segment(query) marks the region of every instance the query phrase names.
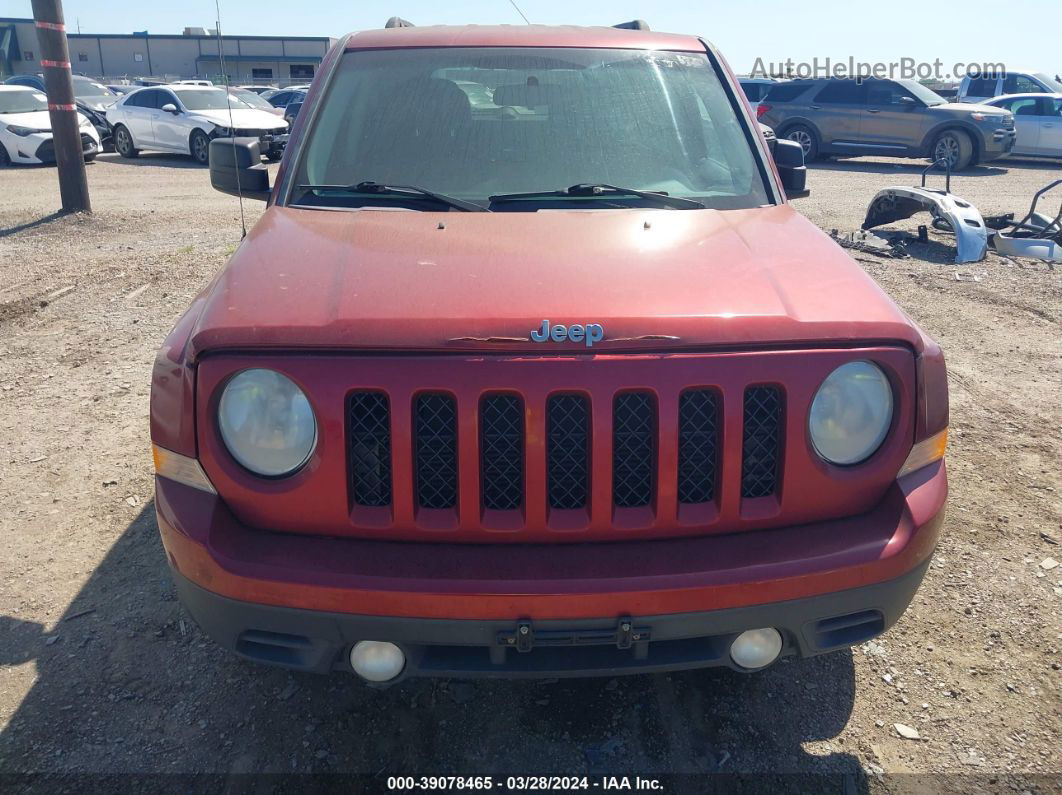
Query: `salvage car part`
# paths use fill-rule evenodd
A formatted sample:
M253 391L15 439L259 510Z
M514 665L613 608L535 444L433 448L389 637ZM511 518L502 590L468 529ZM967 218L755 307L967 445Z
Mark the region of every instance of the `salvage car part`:
M1062 261L1062 205L1054 218L1037 211L1037 206L1041 198L1050 191L1062 184L1062 180L1056 180L1038 191L1034 195L1029 211L1020 221L1010 221L1009 232L995 231L990 239L997 252L1004 255L1034 258L1054 262Z
M977 208L969 202L950 193L951 170L946 159L941 158L923 169L920 187L893 186L879 191L869 205L865 220L862 226L864 230L912 217L915 213L926 211L933 216L935 226L939 223L946 224L956 236L956 264L981 261L987 252L988 236L985 224ZM946 171L946 184L944 191L926 188L927 172L942 163Z
M830 236L841 246L848 249L861 251L883 257L888 258L902 259L910 257L903 239L897 237L885 238L865 230L841 234L835 229L831 231ZM920 230L926 228L920 226Z

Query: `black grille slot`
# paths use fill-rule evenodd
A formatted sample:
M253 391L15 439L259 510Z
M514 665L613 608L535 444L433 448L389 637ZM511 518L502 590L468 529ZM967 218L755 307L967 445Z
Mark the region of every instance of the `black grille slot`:
M587 398L581 395L563 394L550 397L547 406L547 452L548 496L550 509L583 509L588 503L589 479L589 422L590 416Z
M814 642L816 647L822 649L839 646L849 646L857 644L882 633L884 629L884 616L879 610L868 610L860 612L818 621L815 626Z
M349 443L353 497L355 504L367 506L386 506L391 504L391 458L390 409L387 395L376 392L356 392L350 396L348 403Z
M480 409L480 423L481 483L483 504L485 508L495 510L512 510L520 507L523 502L523 468L524 430L522 401L514 395L492 395L482 399Z
M613 409L613 492L614 504L618 507L636 507L649 505L653 495L655 444L655 406L650 394L642 392L631 392L616 396Z
M782 399L779 388L767 386L757 386L746 389L744 397L742 484L742 498L755 498L769 496L777 491L782 419Z
M41 143L35 152L36 157L43 162L55 162L55 151L53 141L50 139Z
M691 504L710 502L714 497L718 463L718 433L719 419L716 392L709 390L686 391L680 396L679 412L678 502Z
M417 397L414 408L415 468L417 504L422 508L443 509L455 507L457 498L457 463L456 408L454 399L450 395L434 394L424 394Z

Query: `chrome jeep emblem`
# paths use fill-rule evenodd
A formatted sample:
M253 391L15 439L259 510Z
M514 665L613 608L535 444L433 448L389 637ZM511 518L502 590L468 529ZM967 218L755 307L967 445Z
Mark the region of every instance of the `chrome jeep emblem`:
M530 331L530 340L537 343L542 343L550 341L557 342L569 341L574 342L584 342L586 347L591 348L594 343L602 340L604 336L603 326L597 323L565 325L557 324L552 326L548 319L543 319L540 329Z

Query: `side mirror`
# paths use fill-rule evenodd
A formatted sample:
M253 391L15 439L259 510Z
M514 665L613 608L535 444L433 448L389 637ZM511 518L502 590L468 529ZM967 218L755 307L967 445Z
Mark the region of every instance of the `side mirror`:
M919 104L915 98L908 96L901 96L897 98L900 106L909 111L915 109Z
M795 141L784 139L778 139L774 149L774 158L787 198L792 199L803 198L810 195L810 190L806 189L806 178L807 172L804 163L804 154L801 145Z
M213 187L221 192L250 199L268 200L271 192L268 171L261 161L260 144L258 138L248 137L238 138L215 138L210 143L208 157L211 182Z
M179 113L178 108L172 103L168 103L161 106L160 110L169 113L176 115Z

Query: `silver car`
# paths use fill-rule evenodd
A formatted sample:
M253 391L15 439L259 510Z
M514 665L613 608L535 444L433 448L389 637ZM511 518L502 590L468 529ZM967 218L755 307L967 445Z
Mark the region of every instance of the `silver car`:
M991 100L984 104L1007 110L1014 114L1017 136L1013 154L1032 157L1062 158L1062 93L1027 93L1002 96Z

